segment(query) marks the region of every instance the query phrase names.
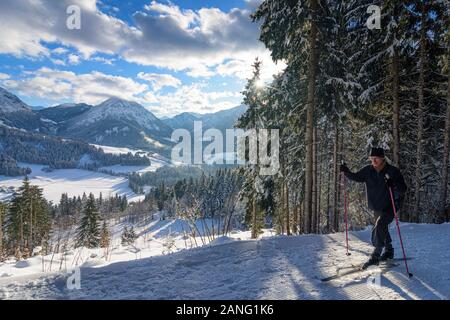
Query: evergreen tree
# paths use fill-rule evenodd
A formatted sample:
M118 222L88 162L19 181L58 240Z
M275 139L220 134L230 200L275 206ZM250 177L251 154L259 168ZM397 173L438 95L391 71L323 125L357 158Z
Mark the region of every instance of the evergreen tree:
M19 189L19 191L13 199L6 218L6 230L8 241L8 247L16 252L19 258L26 257L31 253L36 246L46 246L46 241L49 239L50 233L49 207L42 194L42 190L36 186L31 186L27 177L24 178L23 184Z
M256 184L260 183L258 162L254 163L251 158L254 156L255 150L250 150L250 146L254 143L246 143L240 152L247 164L242 170L245 178L244 184L240 196L247 204L246 222L251 228L251 238L257 238L262 231L264 216L264 212L260 207L259 202L261 201L259 192L264 191L260 188L256 188ZM264 128L263 118L261 117L263 106L264 97L260 87L259 88L261 63L257 58L253 65L253 76L248 81L243 92L244 98L244 104L248 106L247 110L237 121L236 127L250 132L259 128ZM249 134L249 141L254 138L256 132Z
M97 209L94 194L90 193L83 210L83 216L77 231L76 247L84 246L88 248L94 248L99 246L100 240L99 214Z
M7 210L7 205L1 202L0 203L0 262L2 262L3 261L5 257L4 244L4 220L6 216Z
M137 236L134 230L133 225L132 227L128 229L129 228L125 227L122 233L121 238L121 242L123 246L132 245L137 238Z
M110 238L110 233L105 220L103 222L100 235L100 247L103 248L108 248L110 244L111 239Z

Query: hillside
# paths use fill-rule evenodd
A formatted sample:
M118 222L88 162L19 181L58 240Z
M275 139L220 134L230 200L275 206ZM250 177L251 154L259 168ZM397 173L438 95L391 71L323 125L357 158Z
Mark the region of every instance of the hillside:
M259 240L231 241L239 239L248 239L248 232L234 232L231 238L217 238L213 245L187 250L183 250L167 255L155 255L164 240L164 233L158 236L158 232L172 228L173 236L177 237L177 246L184 247L180 233L172 221L159 221L147 226L150 234L146 242L142 232L136 248L118 248L116 258L121 255L133 260L104 265L101 261L101 255L95 258L87 258L81 270L81 290L69 290L66 286L68 275L55 273L45 276L31 275L11 278L6 272L0 280L0 298L5 299L237 299L384 299L392 300L403 299L448 299L450 294L450 277L448 273L450 255L446 249L450 236L450 224L433 225L423 224L401 224L408 255L415 258L408 263L415 277L408 279L405 275L403 264L384 271L376 267L323 284L319 278L336 273L336 267L346 266L363 261L372 248L369 244L370 230L350 233L350 247L352 256L346 257L344 244L345 234L285 236L265 237ZM394 236L394 245L400 257L398 237ZM141 259L153 247L153 256ZM378 280L373 284L368 284L368 279ZM35 268L39 269L39 260L35 260ZM395 233L394 225L390 233ZM3 265L0 270L7 271ZM26 269L21 274L27 274Z

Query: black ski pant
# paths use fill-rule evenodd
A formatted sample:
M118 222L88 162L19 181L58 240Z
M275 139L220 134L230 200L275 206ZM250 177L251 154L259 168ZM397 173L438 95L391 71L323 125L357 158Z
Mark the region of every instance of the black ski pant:
M374 211L375 221L374 226L372 230L372 238L371 236L372 243L375 248L373 254L379 256L381 253L384 246L387 250L392 248L392 240L388 228L389 224L393 221L394 217L393 209L385 211Z

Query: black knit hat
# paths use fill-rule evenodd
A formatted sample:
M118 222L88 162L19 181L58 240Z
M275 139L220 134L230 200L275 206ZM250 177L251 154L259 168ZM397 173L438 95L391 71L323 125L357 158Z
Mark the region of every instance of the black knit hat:
M384 150L383 148L372 148L370 154L370 156L373 156L383 158L385 157Z

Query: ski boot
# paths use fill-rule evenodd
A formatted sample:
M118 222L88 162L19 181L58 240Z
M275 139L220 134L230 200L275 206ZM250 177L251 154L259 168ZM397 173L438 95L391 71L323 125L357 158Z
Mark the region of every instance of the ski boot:
M385 249L384 253L381 255L380 260L381 261L385 261L390 260L394 258L394 250L392 247L390 248Z
M363 270L367 269L370 266L374 265L378 265L379 263L379 255L372 255L369 260L362 265L361 268Z

